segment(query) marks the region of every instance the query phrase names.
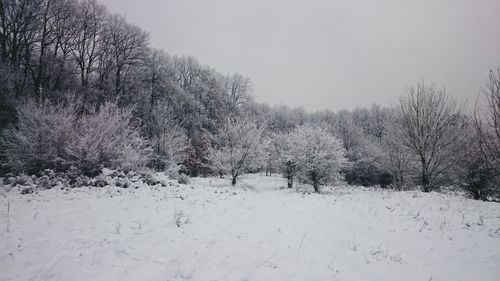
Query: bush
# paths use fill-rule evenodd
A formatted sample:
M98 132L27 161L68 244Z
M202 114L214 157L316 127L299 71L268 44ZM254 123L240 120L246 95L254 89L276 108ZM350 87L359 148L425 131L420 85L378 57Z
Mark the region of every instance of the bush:
M24 174L20 174L20 175L9 180L12 187L19 185L22 186L26 186L34 184L33 179L29 176Z
M65 160L65 150L72 132L72 127L76 118L74 106L66 106L62 104L53 105L48 103L38 104L34 100L29 100L25 103L17 108L17 117L18 121L16 125L12 125L5 130L1 141L5 149L4 153L5 161L4 165L10 167L13 171L18 172L37 173L47 168L57 169L66 165Z
M116 103L106 103L98 110L95 108L89 113L82 116L76 123L73 136L66 149L69 159L87 175L95 175L99 173L103 167L116 168L123 170L135 169L146 164L148 162L151 150L147 141L139 135L139 130L131 124L132 112L131 108L120 109Z
M495 177L493 169L491 169L485 166L470 166L467 172L465 179L464 187L467 192L476 200L487 200L490 198L497 199L499 196L498 188L495 183Z
M189 184L189 176L185 175L187 174L182 174L179 176L178 183L181 184Z
M393 183L393 178L392 174L391 174L387 172L382 172L379 176L379 180L378 182L382 188L385 188Z
M145 173L142 175L142 179L143 183L148 184L146 185L154 186L161 183L160 182L160 181L155 178L151 173Z
M99 107L95 107L85 113L78 115L77 110L80 106L78 101L69 98L66 103L52 104L47 103L38 104L32 100L17 108L18 116L17 124L6 129L2 141L4 147L5 165L9 167L16 172L27 172L31 174L36 174L48 168L58 171L66 170L72 166L82 173L89 176L97 175L103 167L116 168L123 170L135 169L146 164L149 160L151 151L149 144L144 138L140 136L138 128L132 124L132 108L121 108L115 103L107 103Z
M385 187L393 183L393 178L391 174L376 167L373 163L365 161L358 161L348 168L345 172L347 182L351 185L356 185L369 186L380 185L381 187Z

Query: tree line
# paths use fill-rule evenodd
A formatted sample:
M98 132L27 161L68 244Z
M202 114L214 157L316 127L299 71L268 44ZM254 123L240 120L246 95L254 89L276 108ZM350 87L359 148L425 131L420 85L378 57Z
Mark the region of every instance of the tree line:
M465 104L458 103L438 85L421 81L407 88L395 106L385 107L378 105L352 110L309 112L284 106L271 107L254 101L252 84L249 78L240 74L223 74L191 57L174 56L150 46L148 33L130 23L122 16L108 12L105 6L94 0L2 0L0 4L0 115L2 173L39 173L45 169L60 171L73 167L88 175L96 175L103 166L126 170L148 167L155 170L199 176L214 175L229 176L234 185L241 173L262 171L283 174L291 188L295 181L310 183L316 191L333 180L344 179L350 184L368 186L377 185L403 189L419 186L426 192L445 186L463 187L476 199L496 198L500 190L500 69L491 70L471 115L464 111Z

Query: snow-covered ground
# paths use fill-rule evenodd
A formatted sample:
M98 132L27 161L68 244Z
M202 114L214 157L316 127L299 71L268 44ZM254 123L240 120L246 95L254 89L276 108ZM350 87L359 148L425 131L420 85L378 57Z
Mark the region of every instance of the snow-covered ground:
M111 186L100 188L83 188L64 191L55 189L42 191L37 194L21 195L15 190L6 193L7 198L0 197L0 280L258 280L433 280L500 280L500 204L482 202L436 193L398 192L348 187L327 188L325 194L310 194L279 188L286 184L279 176L245 175L237 187L228 186L228 181L212 178L191 180L191 184L153 187L145 186L138 189L122 189ZM10 201L10 214L7 216L7 201ZM6 219L10 220L8 233Z

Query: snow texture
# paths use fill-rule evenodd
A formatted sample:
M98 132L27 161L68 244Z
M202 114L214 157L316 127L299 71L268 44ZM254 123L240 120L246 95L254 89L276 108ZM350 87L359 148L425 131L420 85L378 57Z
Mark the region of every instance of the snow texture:
M279 176L244 175L237 186L231 187L228 179L193 178L190 185L180 185L157 174L166 187L144 185L136 189L123 189L113 186L101 188L78 188L67 191L54 189L21 196L15 188L0 196L0 280L274 280L454 280L500 280L500 204L477 201L437 193L401 192L338 186L323 188L323 194L309 194L302 185L300 192L284 188L286 181Z

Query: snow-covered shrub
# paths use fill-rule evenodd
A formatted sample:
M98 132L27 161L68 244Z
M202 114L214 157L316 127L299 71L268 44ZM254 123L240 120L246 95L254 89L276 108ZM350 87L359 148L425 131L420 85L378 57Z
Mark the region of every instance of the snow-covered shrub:
M10 181L11 186L13 186L13 187L18 185L22 186L26 186L34 184L33 179L29 176L25 174L21 174L17 176L12 178Z
M165 172L165 173L169 178L174 180L178 180L180 176L182 168L182 166L178 165L171 165Z
M108 179L105 175L98 175L98 176L94 178L93 183L94 186L99 187L103 187L108 185L109 184Z
M160 181L154 177L151 173L143 173L141 176L142 181L146 184L152 186L159 184L160 184Z
M9 127L5 130L1 141L4 148L5 163L4 164L16 172L20 172L37 173L47 168L58 169L65 167L67 165L64 148L66 147L72 133L72 127L75 120L75 102L70 101L66 104L61 103L57 104L44 103L40 104L32 100L28 100L27 102L17 107L17 123Z
M35 188L33 186L29 186L27 187L23 187L20 192L22 195L31 194L35 192Z
M55 185L49 177L45 175L39 177L35 180L35 184L36 184L38 188L45 189L49 189L53 187Z
M103 167L116 168L124 170L135 169L146 164L149 160L151 149L148 142L140 135L137 127L132 124L132 108L121 108L115 103L106 103L99 108L95 107L80 117L75 124L71 138L65 150L70 161L84 173L88 175L95 175L99 173Z
M48 189L52 188L57 185L58 181L55 177L55 172L50 169L46 169L40 173L40 176L35 178L34 182L37 187L43 189Z
M319 192L319 186L331 179L346 165L347 161L345 157L345 151L341 142L324 128L308 125L304 125L297 128L290 134L289 138L291 143L290 146L294 158L297 164L299 178L314 186L314 191Z
M82 187L91 186L92 182L90 178L84 175L79 175L72 181L71 185L72 187L76 187L78 188Z
M31 100L18 107L18 123L6 129L1 140L4 148L5 164L16 172L27 172L31 174L36 174L48 168L58 171L66 170L71 166L88 175L97 175L103 167L119 168L123 170L132 169L145 165L149 160L151 150L149 144L139 133L138 127L132 124L132 108L121 108L115 103L106 103L99 108L95 107L82 114L76 114L81 104L75 99L70 98L63 102L55 104L47 103L39 104Z
M58 173L58 176L70 185L73 185L76 180L82 173L79 169L74 166L71 166L66 170Z
M189 184L189 176L188 176L185 174L180 174L178 181L179 184Z
M126 178L116 177L118 178L114 178L114 185L118 187L125 188L129 188L132 184L132 182Z

